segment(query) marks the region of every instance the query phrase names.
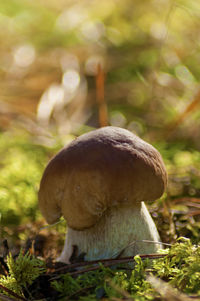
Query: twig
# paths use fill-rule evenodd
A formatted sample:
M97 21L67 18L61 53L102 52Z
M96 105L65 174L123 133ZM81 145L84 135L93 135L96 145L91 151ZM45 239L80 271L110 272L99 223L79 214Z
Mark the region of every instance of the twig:
M0 300L5 301L16 301L16 299L14 299L5 295L4 295L0 293Z
M88 261L71 264L65 267L63 267L56 269L56 272L60 271L67 272L75 268L78 268L86 266L90 266L90 267L84 268L80 270L72 272L69 272L70 275L73 276L81 274L86 272L93 271L99 269L99 263L103 264L104 267L107 267L112 266L118 264L129 263L134 261L134 256L130 256L128 257L121 258L115 259L105 259L92 261ZM143 259L147 259L145 258L154 259L161 258L167 255L165 254L143 254L138 256L142 257L140 258ZM58 279L60 276L61 275L51 278L51 280L53 280ZM91 267L91 265L97 265L92 267Z
M26 299L21 296L20 296L11 290L4 286L0 284L0 288L6 292L19 300L26 301L28 300Z
M129 262L134 261L134 256L129 256L127 257L120 258L114 259L112 258L95 260L91 261L86 261L70 264L56 269L56 272L61 271L65 271L84 266L97 264L100 263L104 264L105 263L111 263L110 265L120 264L121 263L125 263ZM147 259L145 258L154 259L161 258L167 255L163 254L139 254L137 255L141 257L141 259Z
M192 197L180 197L182 198L177 198L173 200L173 203L186 202L200 203L200 198Z

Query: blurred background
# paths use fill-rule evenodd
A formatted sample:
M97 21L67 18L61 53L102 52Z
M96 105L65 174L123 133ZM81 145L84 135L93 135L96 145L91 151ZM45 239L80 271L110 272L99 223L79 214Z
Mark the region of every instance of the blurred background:
M180 235L191 237L195 242L199 240L200 218L200 113L200 2L193 0L122 0L78 0L11 0L0 2L0 191L1 237L12 240L14 236L20 243L33 233L37 232L43 222L37 207L37 193L41 176L47 162L61 147L78 135L106 124L122 127L130 130L159 149L165 161L169 175L168 191L163 198L149 207L159 228L163 240L168 242ZM103 102L104 110L102 114L99 102Z

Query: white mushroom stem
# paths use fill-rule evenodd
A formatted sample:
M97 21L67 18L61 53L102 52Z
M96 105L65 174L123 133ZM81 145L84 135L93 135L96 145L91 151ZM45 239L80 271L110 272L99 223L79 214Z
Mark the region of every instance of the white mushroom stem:
M163 247L155 242L160 242L159 234L145 204L143 202L133 207L128 206L112 207L112 209L108 209L96 225L88 229L81 231L74 230L69 227L67 233L64 247L60 257L59 256L58 261L69 263L70 256L72 255L73 245L78 246L78 254L86 253L85 260L95 260L117 256L124 248L123 256L133 256L137 254L143 254L154 253L159 249ZM142 240L147 240L150 242L145 242Z

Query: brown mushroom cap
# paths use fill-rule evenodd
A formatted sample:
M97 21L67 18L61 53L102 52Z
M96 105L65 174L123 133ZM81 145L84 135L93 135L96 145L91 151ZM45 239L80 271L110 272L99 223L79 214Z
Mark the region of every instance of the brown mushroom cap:
M132 207L142 201L150 201L158 198L163 194L167 181L167 177L165 167L161 155L155 148L127 130L115 127L105 127L90 132L81 136L62 149L48 164L45 170L40 184L39 197L39 206L41 211L48 223L55 223L62 214L72 229L81 230L88 228L96 224L106 209L113 206L130 204Z

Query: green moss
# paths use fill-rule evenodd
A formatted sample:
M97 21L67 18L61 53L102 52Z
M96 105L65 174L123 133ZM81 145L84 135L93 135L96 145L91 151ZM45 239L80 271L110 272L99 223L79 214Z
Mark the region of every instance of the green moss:
M132 269L123 266L113 269L105 268L101 265L97 271L89 272L79 276L75 279L68 274L62 275L59 280L53 281L52 285L60 294L60 298L68 297L71 300L97 300L99 296L105 297L109 300L114 300L111 298L122 298L126 293L135 300L141 301L152 300L156 298L160 298L158 294L146 279L148 275L153 275L168 282L174 287L178 289L184 293L200 295L200 246L193 245L189 239L181 238L170 248L162 251L164 254L163 258L156 259L151 262L148 260L142 260L139 256L135 256L135 261L134 268Z
M44 266L44 262L32 256L28 253L27 252L24 256L22 251L20 251L19 255L15 261L11 254L8 255L7 259L7 263L9 270L9 275L7 276L2 276L0 279L0 284L21 296L23 296L23 289L25 289L30 285L31 285L36 278L45 271Z

